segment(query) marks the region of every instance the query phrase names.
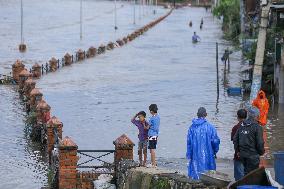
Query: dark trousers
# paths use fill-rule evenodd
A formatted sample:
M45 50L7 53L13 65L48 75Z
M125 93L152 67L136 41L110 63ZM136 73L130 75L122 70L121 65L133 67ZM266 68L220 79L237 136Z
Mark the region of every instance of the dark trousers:
M239 160L234 160L234 175L235 181L240 180L244 175L244 167L241 161Z
M260 167L259 166L260 161L259 156L253 156L251 157L241 157L241 161L244 167L244 174L246 175L252 171Z

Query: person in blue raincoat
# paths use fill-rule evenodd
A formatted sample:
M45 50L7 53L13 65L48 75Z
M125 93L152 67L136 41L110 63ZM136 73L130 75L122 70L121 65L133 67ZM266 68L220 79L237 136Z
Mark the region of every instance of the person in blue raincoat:
M216 155L219 149L220 140L217 134L215 127L211 124L205 119L207 115L206 110L203 106L198 109L197 118L193 119L191 127L189 127L187 138L187 151L186 156L189 161L188 170L188 176L196 180L200 179L200 174L209 170L216 170L216 165L215 161Z

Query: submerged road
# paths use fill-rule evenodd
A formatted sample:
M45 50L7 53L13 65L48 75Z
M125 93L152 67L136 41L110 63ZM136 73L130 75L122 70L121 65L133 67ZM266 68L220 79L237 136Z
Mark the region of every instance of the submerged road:
M185 8L176 10L166 19L140 37L128 44L105 54L59 70L55 73L50 73L39 80L38 86L42 89L45 99L52 108L52 114L58 116L64 124L63 136L71 136L81 149L113 149L112 141L123 133L127 134L133 141L137 142L137 130L130 122L131 117L138 111L144 110L148 112L148 105L152 103L158 103L161 120L161 126L157 153L158 157L164 161L174 161L184 163L187 129L199 106L205 106L208 111L208 118L216 127L221 140L221 145L218 157L226 159L233 158L233 148L230 138L231 127L236 123L236 112L242 102L242 97L229 97L226 92L226 86L240 86L241 77L239 73L242 64L241 55L238 51L234 52L231 57L231 71L224 77L223 66L220 60L220 95L217 99L216 88L215 41L221 42L219 47L220 57L227 46L221 45L228 42L222 40L222 34L220 22L213 18L211 13L202 8ZM47 166L45 159L39 152L39 147L29 141L23 121L24 115L17 93L13 87L7 86L0 86L1 99L0 104L1 111L0 118L0 124L2 131L0 135L1 149L0 154L1 160L0 166L5 168L0 170L1 178L0 188L39 188L47 183ZM280 149L283 144L283 129L281 125L283 114L271 116L265 135L268 142L266 146L268 151L267 158L270 158L272 152ZM201 43L192 44L191 37L194 31L202 38ZM31 60L36 60L40 57L50 57L51 50L47 53L41 52ZM199 24L202 17L204 21L203 29L199 30ZM193 20L193 28L188 27L189 20ZM75 44L72 48L77 49ZM13 59L5 57L9 60Z
M32 0L24 0L24 38L27 45L27 51L23 53L18 52L18 45L20 41L20 2L17 0L0 0L0 38L1 42L0 47L0 73L9 73L11 70L11 66L17 58L23 60L28 68L36 62L43 63L49 60L53 56L57 58L61 57L67 52L72 53L80 48L86 49L93 45L97 47L102 43L106 44L130 33L169 11L157 6L157 14L150 14L154 7L144 7L144 17L142 7L136 6L136 25L133 24L133 7L130 3L121 1L117 2L117 22L118 30L114 31L114 3L110 1L83 1L83 40L79 38L80 25L79 20L79 15L80 0L50 0L46 1ZM0 189L29 189L40 188L48 184L48 162L43 154L40 153L41 147L32 142L29 137L28 130L25 126L25 113L17 92L15 87L0 85L0 142L1 146L0 155L0 172L1 178Z
M196 112L199 106L203 106L207 108L209 114L208 119L215 124L222 139L220 157L232 157L233 150L230 138L230 132L232 125L236 123L235 115L241 101L241 97L228 97L222 86L219 99L217 100L216 90L215 41L223 42L219 21L213 19L212 14L201 8L184 8L173 12L167 19L130 44L94 59L86 60L81 64L73 65L56 73L47 75L44 79L40 80L39 85L42 89L46 99L53 109L53 114L59 117L64 122L64 134L72 137L81 149L106 149L113 148L112 141L121 134L126 133L132 140L137 141L137 130L130 122L130 118L137 112L141 110L147 111L149 103L158 103L161 120L161 133L159 139L158 156L164 157L181 158L185 156L186 137L188 126L192 118L196 116ZM232 86L239 85L240 78L239 73L241 61L240 53L236 52L231 58L231 71L226 80L227 84ZM192 44L191 37L195 30L203 41L197 44ZM204 20L204 28L200 32L199 25L202 16ZM189 20L193 20L193 28L188 27ZM220 56L226 46L220 45Z
M204 106L208 111L208 120L215 125L221 140L221 144L218 157L228 159L233 158L233 146L230 136L232 126L237 123L236 112L244 102L242 97L228 96L226 90L228 86L240 86L242 61L241 52L235 51L230 58L231 64L229 73L224 74L224 66L220 60L220 94L218 99L216 92L215 41L219 42L219 57L221 57L225 49L229 47L227 42L223 40L220 22L212 17L211 13L202 8L185 8L176 10L162 22L128 45L96 58L87 60L82 64L63 69L59 73L51 74L41 80L39 84L45 95L46 99L53 109L53 114L59 117L64 122L64 134L72 137L81 149L113 149L112 141L125 132L133 141L137 141L137 130L130 122L131 117L137 112L143 110L148 111L149 104L158 103L161 120L161 125L157 155L162 158L173 158L177 160L185 157L187 131L192 118L196 117L197 107ZM273 152L279 150L284 141L283 136L284 130L281 126L281 119L275 119L279 113L272 111L271 119L264 131L264 135L266 143L266 152L265 159L270 160ZM201 42L193 45L190 38L195 30L201 38ZM205 22L202 30L198 28L202 17ZM188 27L189 20L193 20L193 28ZM270 161L263 161L267 166L271 166Z
M24 1L24 21L23 30L24 40L27 45L27 51L21 54L18 49L21 34L20 9L20 4L18 0L0 0L0 39L3 45L0 45L0 73L6 73L10 72L12 63L13 64L17 58L23 60L27 66L31 67L35 63L45 63L53 57L59 58L63 57L66 52L73 53L80 48L85 50L92 46L98 47L101 44L106 44L111 41L115 41L123 36L123 37L153 20L165 14L168 10L158 7L155 15L151 14L155 7L153 6L143 7L137 5L135 9L135 24L133 24L134 19L133 14L133 6L130 2L120 1L117 2L117 22L118 30L114 31L114 2L110 1L83 1L83 18L82 31L83 37L80 41L80 0L51 0L47 1L31 0Z

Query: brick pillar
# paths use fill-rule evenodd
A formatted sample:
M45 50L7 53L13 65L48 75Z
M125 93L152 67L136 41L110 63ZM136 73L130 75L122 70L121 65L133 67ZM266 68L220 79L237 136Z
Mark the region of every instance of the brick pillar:
M87 57L94 57L96 55L97 51L97 49L95 47L91 46L88 50L87 56L88 55Z
M115 173L115 177L118 178L118 172L119 162L124 159L134 160L133 159L133 148L135 144L124 134L122 135L116 139L113 143L115 146L115 152L116 150L114 157L114 161L115 167L114 169Z
M111 50L114 49L114 43L113 42L109 42L107 45L107 50Z
M25 66L20 60L16 60L16 61L12 66L12 75L13 79L17 82L19 82L19 73L24 70Z
M54 149L55 139L54 131L55 127L57 130L58 136L61 140L62 138L62 130L63 124L57 117L53 116L47 123L47 149L49 157L49 160L51 160L51 158L52 150Z
M71 65L72 63L72 56L68 53L67 52L64 56L65 65Z
M42 98L43 94L38 90L40 89L35 88L31 90L30 95L30 99L28 104L29 104L31 110L35 110L36 106L38 103L38 102L42 100Z
M98 54L102 54L105 53L106 49L106 46L102 44L102 45L99 46L98 50Z
M124 44L123 40L119 39L115 42L117 42L119 46L123 46Z
M25 52L27 47L26 48L26 44L21 43L19 46L19 51L21 52Z
M79 157L77 156L77 152L78 146L74 143L72 139L68 137L66 137L60 142L59 149L59 189L76 189L77 179L77 170L76 170Z
M30 97L30 94L33 88L34 90L36 83L33 79L30 78L26 80L24 84L23 91L24 91L24 95L28 98Z
M49 67L51 72L55 72L56 71L58 67L58 63L56 59L54 57L50 60L49 61Z
M39 101L36 107L37 121L37 123L42 124L46 124L47 122L50 118L50 111L51 109L49 105L42 99L43 100Z
M112 143L115 145L115 149L116 151L114 159L116 165L120 160L124 159L128 159L133 160L133 148L135 144L124 134L123 134Z
M125 45L128 41L128 38L126 37L123 38L124 43Z
M41 70L42 72L41 67L38 63L37 63L33 65L32 68L32 73L34 78L40 78L42 73Z
M23 90L24 84L27 79L33 75L25 69L23 70L19 73L19 92L22 92Z
M81 61L85 59L85 55L83 50L79 49L77 52L78 61Z
M127 35L127 37L128 41L132 41L132 39L130 35Z

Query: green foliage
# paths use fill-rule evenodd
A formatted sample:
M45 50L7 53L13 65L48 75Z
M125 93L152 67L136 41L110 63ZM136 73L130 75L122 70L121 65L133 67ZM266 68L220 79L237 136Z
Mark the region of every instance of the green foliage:
M153 188L158 189L165 189L170 188L170 186L167 180L162 178L159 178L155 183L154 181L154 185Z
M239 0L220 0L219 3L219 5L213 9L213 14L219 18L223 17L223 23L222 28L225 33L225 38L232 40L238 40L238 37L240 33L240 4Z
M29 125L34 125L36 123L37 119L36 113L37 112L33 111L29 113L27 117L25 122L27 126L28 125L31 126Z
M252 45L252 46L249 52L248 52L245 53L244 51L244 55L246 58L247 59L253 62L254 62L256 54L257 44L257 42L254 42Z
M53 179L55 174L53 169L49 168L47 174L48 180L48 184L51 188L53 184Z

